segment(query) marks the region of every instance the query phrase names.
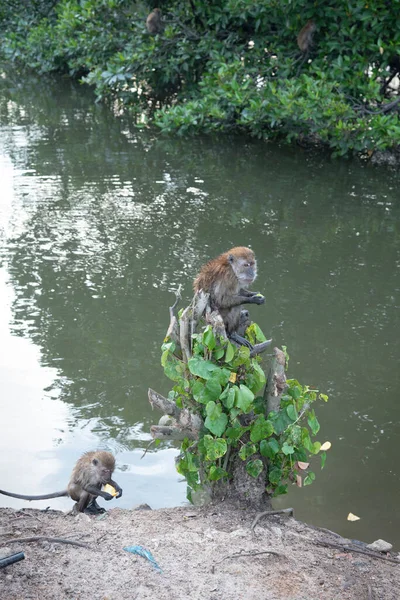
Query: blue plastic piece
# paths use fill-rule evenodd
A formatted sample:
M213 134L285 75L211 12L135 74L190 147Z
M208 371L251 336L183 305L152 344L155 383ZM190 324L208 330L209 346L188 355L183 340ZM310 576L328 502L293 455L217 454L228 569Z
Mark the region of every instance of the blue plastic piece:
M160 568L158 564L155 560L151 552L142 546L138 545L133 545L135 546L130 546L122 548L126 551L143 557L150 561L154 567L158 572L162 573L162 569Z

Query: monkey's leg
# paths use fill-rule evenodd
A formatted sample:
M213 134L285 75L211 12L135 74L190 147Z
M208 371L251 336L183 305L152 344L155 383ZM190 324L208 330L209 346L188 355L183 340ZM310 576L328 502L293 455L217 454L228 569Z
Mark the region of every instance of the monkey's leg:
M96 502L96 497L92 497L89 502L84 512L87 514L94 514L92 515L98 514L102 514L106 512L106 509L98 505L97 500Z
M84 512L90 500L90 494L84 490L82 490L81 493L79 500L75 506L76 506L76 510L79 512Z

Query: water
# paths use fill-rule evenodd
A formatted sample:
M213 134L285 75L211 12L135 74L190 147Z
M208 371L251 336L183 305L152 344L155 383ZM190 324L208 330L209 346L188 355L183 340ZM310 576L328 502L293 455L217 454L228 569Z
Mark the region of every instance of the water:
M152 448L141 458L150 440L149 428L161 415L152 412L146 396L149 386L166 395L171 386L160 368L160 345L169 322L168 307L174 300L173 291L182 283L185 302L191 298L191 282L201 263L235 245L251 245L257 254L259 271L257 288L267 296L267 304L250 309L253 317L278 346L287 345L291 358L289 375L329 393L330 402L316 407L321 426L320 441L332 441L326 467L309 488L294 489L275 503L279 506L294 506L298 518L368 542L379 537L400 544L398 440L400 434L398 309L400 280L399 177L397 173L305 151L236 138L202 139L161 138L153 133L137 131L94 102L89 90L65 81L6 74L0 81L0 379L1 383L0 486L9 490L35 494L64 488L73 464L82 451L101 447L115 452L119 466L114 477L125 491L117 506L128 507L145 501L155 508L185 503L185 485L174 470L175 445ZM0 496L0 506L26 506L23 502ZM69 499L50 501L53 508L70 508ZM355 524L345 520L350 511L362 518ZM48 506L48 500L34 506Z

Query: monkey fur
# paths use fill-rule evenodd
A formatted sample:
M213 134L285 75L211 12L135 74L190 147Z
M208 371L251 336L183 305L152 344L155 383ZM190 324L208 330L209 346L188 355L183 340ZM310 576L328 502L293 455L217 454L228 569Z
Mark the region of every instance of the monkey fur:
M110 494L101 490L102 485L109 484L114 487L117 492L116 499L122 496L122 490L118 484L112 480L112 475L115 468L115 459L113 455L106 451L91 451L83 454L78 460L72 472L67 488L65 490L48 494L33 496L17 494L0 490L0 494L29 501L55 498L57 497L68 496L77 501L72 512L88 512L94 514L105 512L96 502L96 498L100 496L108 501L114 497Z
M241 323L241 304L265 304L265 299L260 293L248 291L247 287L253 283L257 275L257 266L254 253L251 249L244 247L235 247L210 261L202 267L193 284L196 293L202 290L210 295L211 309L219 311L223 320L228 337L235 342L252 348L251 344L244 338L243 317Z
M304 53L308 53L312 45L313 41L313 36L316 29L316 25L313 20L309 20L306 24L300 31L297 37L297 43L300 50Z
M162 20L161 11L159 8L155 8L148 16L146 20L146 25L147 31L152 35L160 34L163 30L163 24Z

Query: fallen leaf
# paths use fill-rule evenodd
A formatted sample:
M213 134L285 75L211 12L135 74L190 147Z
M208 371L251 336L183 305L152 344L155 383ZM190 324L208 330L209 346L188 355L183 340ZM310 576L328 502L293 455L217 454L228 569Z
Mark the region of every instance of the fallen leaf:
M360 517L357 516L352 513L349 513L347 517L347 520L350 521L356 521L360 520Z
M300 475L296 475L296 484L300 489L302 486L302 479Z
M231 372L229 379L229 382L234 383L235 383L237 378L237 374L235 372Z
M297 463L300 469L304 470L307 469L310 463L298 461L298 463Z
M320 448L320 451L325 451L330 449L332 445L329 441L324 442Z

